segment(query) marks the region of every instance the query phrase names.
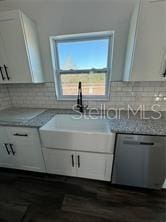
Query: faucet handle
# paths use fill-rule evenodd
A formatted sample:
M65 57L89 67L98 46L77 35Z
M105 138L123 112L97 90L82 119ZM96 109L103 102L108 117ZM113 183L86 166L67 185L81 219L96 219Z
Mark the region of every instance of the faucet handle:
M82 109L87 110L88 106L88 104L87 104L82 107L84 108Z

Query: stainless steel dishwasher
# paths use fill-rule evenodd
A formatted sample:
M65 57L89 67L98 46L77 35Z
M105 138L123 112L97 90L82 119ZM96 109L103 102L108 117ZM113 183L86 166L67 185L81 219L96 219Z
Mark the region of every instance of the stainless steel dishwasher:
M160 189L164 182L166 175L166 154L165 141L165 137L159 136L129 135L131 134L118 134L116 143L114 164L113 168L112 183L117 184L149 188Z

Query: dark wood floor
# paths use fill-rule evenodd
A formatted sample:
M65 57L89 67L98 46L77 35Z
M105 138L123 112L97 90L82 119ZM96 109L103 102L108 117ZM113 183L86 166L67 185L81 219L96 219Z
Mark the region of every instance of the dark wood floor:
M27 175L23 172L8 172L1 170L0 173L0 222L79 222L141 222L166 222L166 192L162 191L142 190L125 188L112 186L108 183L90 180L66 177L42 175L40 174L29 174Z

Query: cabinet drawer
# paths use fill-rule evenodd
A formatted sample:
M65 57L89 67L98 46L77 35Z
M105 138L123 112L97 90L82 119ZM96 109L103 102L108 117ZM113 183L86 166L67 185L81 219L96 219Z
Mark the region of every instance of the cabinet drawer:
M8 129L8 135L10 139L10 141L11 143L22 144L22 145L25 144L27 145L34 144L34 141L39 140L38 132L37 129L27 128L23 128L11 127L9 128Z

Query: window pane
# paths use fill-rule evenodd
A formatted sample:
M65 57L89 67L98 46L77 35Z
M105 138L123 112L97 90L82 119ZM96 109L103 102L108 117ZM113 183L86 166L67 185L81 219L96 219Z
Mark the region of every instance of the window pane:
M110 39L99 39L97 40L80 41L66 42L58 43L57 46L58 50L59 62L60 70L76 70L97 69L102 69L107 67L108 54L109 40Z
M88 96L104 96L105 94L105 89L106 73L97 73L91 74L87 73L89 74L61 74L62 90L62 94L65 96L73 95L77 95L78 93L78 84L80 80L82 83L82 85L83 95Z

